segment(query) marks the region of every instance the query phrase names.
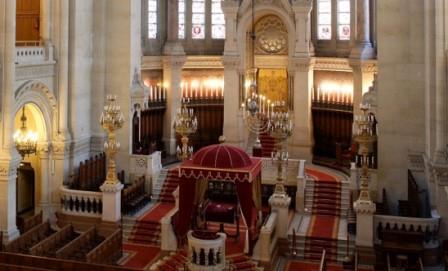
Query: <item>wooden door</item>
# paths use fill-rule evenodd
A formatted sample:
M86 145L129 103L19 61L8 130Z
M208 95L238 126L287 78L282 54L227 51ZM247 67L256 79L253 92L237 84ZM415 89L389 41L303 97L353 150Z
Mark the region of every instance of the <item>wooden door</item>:
M40 0L17 0L16 9L16 41L39 41L40 37L40 33L39 29L40 25Z

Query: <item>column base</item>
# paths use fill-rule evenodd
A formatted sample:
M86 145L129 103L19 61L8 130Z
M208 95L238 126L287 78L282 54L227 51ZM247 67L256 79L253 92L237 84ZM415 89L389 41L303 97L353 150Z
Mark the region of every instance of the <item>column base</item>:
M360 43L362 44L357 44L352 50L350 54L349 58L358 59L372 59L376 57L375 49L374 49L370 43Z
M4 231L2 231L3 235L3 244L10 242L16 239L20 236L20 233L17 227L14 227L14 228Z

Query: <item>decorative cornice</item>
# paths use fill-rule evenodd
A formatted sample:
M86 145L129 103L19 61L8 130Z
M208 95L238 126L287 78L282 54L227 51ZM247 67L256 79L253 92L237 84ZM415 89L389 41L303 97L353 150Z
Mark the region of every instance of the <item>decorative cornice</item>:
M141 69L144 70L159 70L163 69L163 67L162 56L143 56L142 58Z
M15 76L16 80L41 79L39 78L51 77L55 75L55 65L53 64L42 64L38 65L17 65L16 68L16 72Z
M185 69L222 69L224 68L223 63L223 57L221 56L188 56L184 66Z
M352 68L350 67L349 62L347 58L340 58L320 57L316 57L315 60L314 70L331 71L337 71L352 72Z

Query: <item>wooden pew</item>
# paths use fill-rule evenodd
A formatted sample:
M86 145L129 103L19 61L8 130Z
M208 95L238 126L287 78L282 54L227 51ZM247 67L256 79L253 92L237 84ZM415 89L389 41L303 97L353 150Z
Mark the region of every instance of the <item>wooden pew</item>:
M45 239L54 233L54 232L51 228L49 221L41 224L33 228L15 240L6 245L5 250L7 252L25 253L28 254L31 247Z
M90 229L83 233L73 240L58 250L57 250L55 254L56 258L63 259L69 259L76 260L85 261L87 253L97 246L104 238L98 235L96 227L91 227Z
M113 233L106 238L102 243L89 252L86 256L86 261L89 263L113 264L122 257L122 230L118 229Z
M43 215L41 210L40 212L32 216L27 217L19 219L18 222L18 227L21 234L22 234L26 232L32 228L42 223L43 221Z
M0 264L11 266L12 269L5 270L52 270L77 271L84 270L107 271L123 271L130 270L128 271L141 270L139 269L129 268L111 265L106 265L87 263L73 261L69 260L48 258L28 255L0 252ZM17 266L20 266L21 269L13 269ZM4 270L0 267L0 270Z
M134 183L122 190L122 200L121 198L122 205L122 209L123 213L128 213L136 211L145 205L150 199L149 195L146 194L145 189L145 177L143 176L134 181Z
M70 223L63 228L57 232L41 242L30 248L30 255L41 256L54 257L57 250L78 236L75 232L73 227Z

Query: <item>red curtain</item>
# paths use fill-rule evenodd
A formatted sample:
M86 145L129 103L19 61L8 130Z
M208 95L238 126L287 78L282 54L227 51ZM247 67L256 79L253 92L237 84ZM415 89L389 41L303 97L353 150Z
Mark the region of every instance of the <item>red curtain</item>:
M196 189L195 180L193 179L181 179L179 183L179 209L174 222L174 229L177 236L178 240L181 244L186 240L186 236L191 226L192 216L194 209L194 202Z
M256 222L257 218L255 205L253 201L252 192L252 183L248 182L242 182L236 181L236 190L241 208L244 217L247 225L249 236L249 253L251 254L256 236L257 236L257 230L256 228L257 224Z

